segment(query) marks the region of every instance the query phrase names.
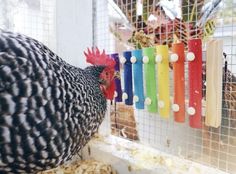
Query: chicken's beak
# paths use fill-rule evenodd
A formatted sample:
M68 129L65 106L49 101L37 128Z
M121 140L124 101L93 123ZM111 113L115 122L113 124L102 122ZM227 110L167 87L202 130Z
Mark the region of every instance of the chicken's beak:
M103 79L100 79L98 80L101 85L105 85L106 83L107 82Z
M120 72L116 71L114 74L113 78L116 79L120 79Z

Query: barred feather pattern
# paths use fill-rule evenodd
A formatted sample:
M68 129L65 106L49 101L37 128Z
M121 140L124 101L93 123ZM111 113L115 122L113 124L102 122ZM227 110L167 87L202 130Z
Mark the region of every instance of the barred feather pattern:
M104 69L100 67L92 67L84 70L68 64L56 55L41 43L33 39L23 35L0 30L0 174L9 173L35 173L43 170L52 168L62 164L76 155L83 146L89 141L91 137L97 130L104 117L106 110L106 100L99 87L98 75Z

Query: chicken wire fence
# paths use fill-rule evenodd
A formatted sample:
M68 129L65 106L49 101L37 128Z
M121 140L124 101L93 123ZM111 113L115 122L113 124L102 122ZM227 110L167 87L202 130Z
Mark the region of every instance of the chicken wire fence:
M0 28L6 30L21 33L36 39L40 41L50 47L50 48L55 50L56 43L55 32L55 17L56 1L54 0L46 1L48 0L33 0L35 1L29 0L0 0Z
M113 101L110 108L110 119L108 119L107 125L111 126L111 134L134 141L143 143L165 152L198 162L231 173L236 173L236 69L236 0L211 1L197 0L175 0L171 1L137 0L93 0L94 28L94 44L100 48L104 48L109 53L117 53L121 56L123 51L131 50L161 44L166 44L170 47L176 38L186 44L190 38L201 38L203 42L203 62L205 58L204 54L206 50L205 45L208 40L212 38L223 40L223 52L222 59L224 59L223 75L223 92L222 113L222 122L220 128L215 128L204 125L204 114L203 114L202 129L194 129L189 126L187 112L185 123L175 123L171 112L170 120L163 119L157 114L150 113L146 110L139 110L134 108L134 106L128 106L123 103L116 103ZM187 76L188 70L186 62L185 71L186 101L188 98L188 84ZM208 12L207 7L212 6L211 14L206 22L205 18ZM164 24L158 26L158 21L152 22L155 15L160 17L156 20L162 21ZM170 86L171 96L173 93L173 80L171 75L170 77ZM203 84L205 84L205 67L203 63ZM121 68L120 76L123 85L123 68ZM205 85L203 85L203 102L205 99ZM167 27L170 22L172 27ZM170 74L172 74L172 70L170 67ZM205 108L203 107L203 113Z

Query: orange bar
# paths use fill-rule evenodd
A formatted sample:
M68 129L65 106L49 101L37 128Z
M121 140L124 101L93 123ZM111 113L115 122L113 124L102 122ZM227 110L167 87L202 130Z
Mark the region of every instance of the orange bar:
M182 43L176 43L172 45L172 50L173 54L171 56L171 61L173 61L173 70L174 90L174 99L172 107L174 114L174 120L177 122L185 122L185 78L184 65L185 57L184 48L184 44Z

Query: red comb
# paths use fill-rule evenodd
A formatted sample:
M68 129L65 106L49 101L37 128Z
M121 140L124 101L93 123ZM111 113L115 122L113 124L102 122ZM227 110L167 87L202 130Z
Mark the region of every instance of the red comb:
M114 67L115 66L115 62L112 58L105 54L105 53L104 49L101 54L99 50L96 46L96 48L92 48L91 51L88 47L87 54L85 51L84 53L86 57L86 61L89 63L93 64L94 65L103 65L111 67Z

